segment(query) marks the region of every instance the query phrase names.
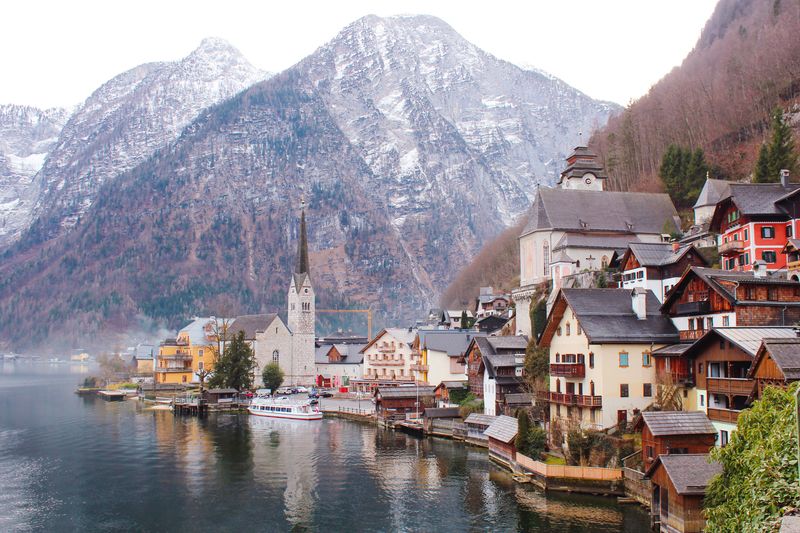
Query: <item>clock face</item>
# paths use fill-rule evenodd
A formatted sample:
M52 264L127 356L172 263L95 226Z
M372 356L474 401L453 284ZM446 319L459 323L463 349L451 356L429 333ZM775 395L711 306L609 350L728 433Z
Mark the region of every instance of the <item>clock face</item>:
M591 177L586 177L584 181L588 185L592 183L592 181Z

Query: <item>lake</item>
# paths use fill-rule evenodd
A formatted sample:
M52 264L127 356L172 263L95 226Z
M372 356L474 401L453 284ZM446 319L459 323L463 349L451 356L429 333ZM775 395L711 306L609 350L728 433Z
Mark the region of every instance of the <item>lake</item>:
M485 450L442 439L421 439L366 424L330 418L320 422L271 420L240 414L212 414L203 419L175 417L171 412L146 409L139 401L113 402L78 396L72 392L90 369L85 365L51 365L44 363L0 363L0 531L462 531L647 532L649 519L643 509L635 505L619 506L613 498L544 493L528 485L515 484L510 475L489 461Z

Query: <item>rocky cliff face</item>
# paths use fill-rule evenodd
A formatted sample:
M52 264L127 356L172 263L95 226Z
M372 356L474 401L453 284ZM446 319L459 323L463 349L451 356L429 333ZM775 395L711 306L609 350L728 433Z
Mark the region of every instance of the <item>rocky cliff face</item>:
M43 110L28 106L10 105L0 105L0 249L6 243L17 238L20 232L24 229L35 200L30 194L33 177L41 168L48 154L56 144L61 131L69 116L68 110L58 108Z
M475 250L527 208L538 183L549 183L578 133L605 122L615 106L595 101L555 79L499 60L471 45L440 20L429 17L365 18L345 28L336 38L293 67L204 112L174 142L100 189L96 201L87 203L80 194L61 195L64 217L46 220L11 254L7 268L0 267L0 325L10 316L19 317L15 328L0 326L0 333L17 343L36 343L57 332L88 342L106 328L129 324L132 316L145 316L177 325L184 316L205 312L213 314L283 309L295 242L296 220L301 199L308 204L312 278L322 307L370 305L389 322L410 320L430 305ZM42 244L34 244L44 228L73 226L74 230ZM22 338L20 321L36 329L35 338ZM59 191L60 173L46 189ZM47 297L57 286L62 296L56 301ZM99 165L109 157L90 151Z
M196 50L180 61L144 64L117 76L96 90L72 116L61 133L57 145L50 154L34 181L32 195L36 200L32 215L37 220L34 239L50 238L76 225L92 204L100 187L111 179L143 162L156 151L176 139L182 130L205 108L228 98L266 77L265 73L254 67L231 45L220 39L205 39Z

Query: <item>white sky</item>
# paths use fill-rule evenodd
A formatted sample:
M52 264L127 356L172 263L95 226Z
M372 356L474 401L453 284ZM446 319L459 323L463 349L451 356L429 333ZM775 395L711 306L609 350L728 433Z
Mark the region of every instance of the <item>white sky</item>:
M103 0L5 0L0 11L3 20L0 35L0 103L30 104L41 107L74 105L83 101L100 85L117 74L144 62L178 59L191 52L205 36L222 37L238 48L256 66L273 73L287 68L336 35L345 26L363 15L428 14L442 18L464 37L494 55L518 64L535 66L558 77L595 98L610 100L623 104L646 93L648 88L681 62L694 45L717 0L674 0L669 2L645 0L491 0L482 2L441 0L284 0L280 1L204 0Z

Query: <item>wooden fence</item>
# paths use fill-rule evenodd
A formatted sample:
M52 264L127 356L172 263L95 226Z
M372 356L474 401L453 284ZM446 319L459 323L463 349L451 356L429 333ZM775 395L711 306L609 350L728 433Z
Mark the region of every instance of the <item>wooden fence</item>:
M523 469L547 478L575 479L597 481L615 481L623 479L622 469L616 468L586 467L580 466L552 465L534 460L518 452L516 455L516 461Z

